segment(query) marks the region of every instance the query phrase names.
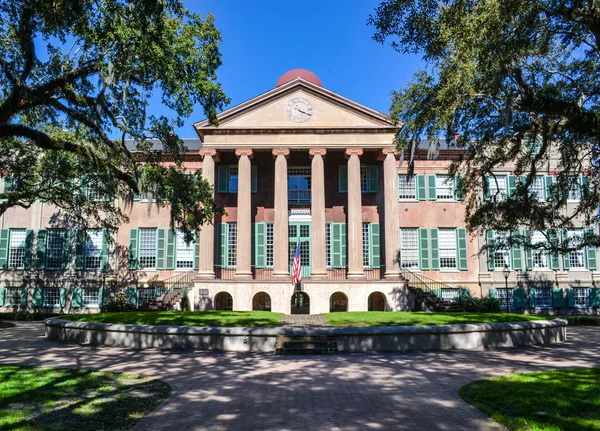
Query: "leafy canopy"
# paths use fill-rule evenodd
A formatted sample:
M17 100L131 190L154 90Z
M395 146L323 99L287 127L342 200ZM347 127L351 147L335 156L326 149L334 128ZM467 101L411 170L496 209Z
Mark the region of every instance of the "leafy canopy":
M440 136L444 137L451 147L464 150L461 159L452 163L449 173L465 175L461 185L466 198L466 226L472 232L487 229L509 229L524 226L549 232L548 239L555 238L554 229L597 225L599 140L600 132L600 62L600 9L595 2L556 0L388 0L381 3L369 20L375 28L375 40L382 43L389 41L397 52L422 54L427 66L416 74L407 87L393 93L391 116L405 123L397 136L398 146L410 154L409 168L412 173L414 152L423 138L430 138L432 154L438 153ZM507 166L517 176L525 176L508 200L497 194L487 201L480 198L488 188L487 177L495 181L494 171ZM538 199L530 187L539 171L557 173L556 181L548 190L549 200ZM543 246L552 250L569 251L588 244L599 245L598 236L590 233L583 241L551 241ZM570 189L576 187L574 176L586 176L580 203L566 205ZM527 238L512 238L517 243L526 242Z
M214 205L210 186L197 175L188 175L182 164L184 144L171 130L181 125L196 104L200 104L209 120L216 123L216 113L229 102L216 78L216 70L221 64L219 47L220 35L210 14L203 18L186 10L180 0L14 0L0 3L0 176L5 176L7 186L0 190L0 216L10 207L28 208L37 200L48 202L59 208L65 218L80 224L100 225L114 229L127 218L122 209L113 204L113 197L123 196L131 198L134 192L150 193L159 205L170 207L172 223L180 224L186 233L209 220L218 208ZM147 109L151 95L159 95L161 102L170 112L170 117L147 115ZM133 140L137 146L133 152L126 147L126 140Z

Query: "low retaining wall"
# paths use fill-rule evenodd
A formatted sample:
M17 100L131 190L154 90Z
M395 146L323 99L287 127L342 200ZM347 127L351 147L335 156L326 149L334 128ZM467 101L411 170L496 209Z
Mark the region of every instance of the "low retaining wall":
M45 334L48 339L95 345L129 347L139 349L149 348L170 349L187 349L250 352L274 352L277 336L303 336L320 335L335 336L338 350L344 352L431 350L474 349L538 345L565 341L567 321L560 319L549 321L431 326L397 326L354 328L232 328L109 324L71 321L54 318L45 320Z

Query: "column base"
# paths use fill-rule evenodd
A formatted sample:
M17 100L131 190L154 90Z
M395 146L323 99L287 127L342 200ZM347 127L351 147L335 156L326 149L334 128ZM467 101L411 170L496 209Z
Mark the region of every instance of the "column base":
M249 272L236 272L234 276L235 279L252 279L253 277L253 275L251 271Z
M399 279L400 277L400 272L385 272L384 275L384 279Z
M202 279L215 279L216 276L215 275L214 271L209 271L211 272L206 271L208 272L198 272L197 274L197 278Z
M328 277L328 276L327 272L316 272L312 271L310 277L310 279L327 279Z
M349 272L346 274L346 278L349 279L365 279L366 277L364 272L355 272L353 273Z
M273 278L289 278L291 277L289 273L290 272L278 272L274 271L272 275Z

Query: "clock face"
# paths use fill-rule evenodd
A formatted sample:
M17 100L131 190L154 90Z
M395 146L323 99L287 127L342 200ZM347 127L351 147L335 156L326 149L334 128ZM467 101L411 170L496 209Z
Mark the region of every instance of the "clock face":
M304 98L293 98L288 104L286 108L287 115L292 121L301 123L309 120L312 116L312 107L309 101Z

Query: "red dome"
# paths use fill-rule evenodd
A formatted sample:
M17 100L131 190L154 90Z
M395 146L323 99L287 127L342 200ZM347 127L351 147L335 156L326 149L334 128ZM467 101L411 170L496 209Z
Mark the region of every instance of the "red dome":
M319 86L323 88L323 86L319 78L313 73L307 70L303 69L293 69L283 74L277 81L276 86L277 87L281 86L299 77L303 79Z

